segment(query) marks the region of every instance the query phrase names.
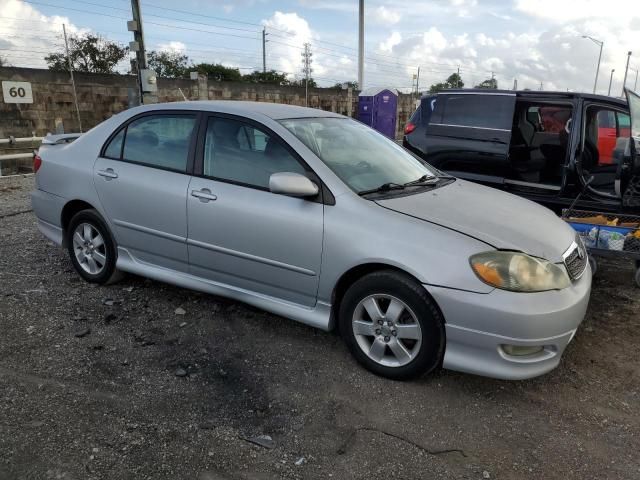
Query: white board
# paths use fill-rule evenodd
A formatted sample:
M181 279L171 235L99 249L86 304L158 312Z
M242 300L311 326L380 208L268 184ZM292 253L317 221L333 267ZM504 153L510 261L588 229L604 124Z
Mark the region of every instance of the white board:
M31 83L29 82L2 81L2 86L3 98L5 103L33 103L33 97Z

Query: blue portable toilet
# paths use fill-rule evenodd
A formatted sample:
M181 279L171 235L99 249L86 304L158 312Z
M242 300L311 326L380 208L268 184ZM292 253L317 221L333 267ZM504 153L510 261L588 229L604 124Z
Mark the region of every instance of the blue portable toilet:
M358 103L358 120L370 126L381 133L392 139L395 139L397 116L397 101L398 95L396 90L392 89L376 87L372 87L364 90L359 94Z

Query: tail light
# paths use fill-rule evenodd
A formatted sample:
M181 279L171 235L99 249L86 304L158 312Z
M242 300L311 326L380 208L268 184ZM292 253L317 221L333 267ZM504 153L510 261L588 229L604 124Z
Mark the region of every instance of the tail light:
M42 160L40 156L36 153L35 152L33 159L33 169L34 173L37 173L40 168L42 164Z
M404 134L407 135L411 133L415 130L416 126L416 125L410 122L408 123L407 123L404 130Z

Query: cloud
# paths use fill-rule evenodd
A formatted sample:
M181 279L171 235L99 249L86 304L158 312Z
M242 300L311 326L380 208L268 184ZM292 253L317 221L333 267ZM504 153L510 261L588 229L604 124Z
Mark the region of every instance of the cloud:
M3 58L7 60L8 64L38 68L46 68L44 57L51 53L59 51L63 43L62 24L66 24L67 34L83 34L89 30L76 27L68 18L56 15L52 16L44 15L28 4L18 0L0 0L0 10L2 14L2 20L0 24L0 46Z
M540 18L557 23L564 23L570 21L589 18L601 19L604 18L623 18L628 19L627 11L634 6L634 0L607 0L606 4L601 0L575 0L571 1L545 0L516 0L514 9L530 16Z
M358 5L356 1L336 1L314 0L298 0L298 4L302 7L311 9L326 10L333 10L333 11L357 13L358 11Z
M303 45L311 40L312 36L311 30L307 21L296 13L287 13L276 11L271 18L262 21L262 24L266 26L268 31L270 26L274 35L269 39L268 48L269 64L268 68L271 68L288 73L291 78L301 74L302 60L301 54ZM317 71L318 66L313 61L312 68Z
M399 45L402 40L401 34L397 32L393 32L386 40L380 43L379 48L382 52L392 52L394 46Z
M172 41L165 43L160 43L158 46L158 50L165 51L181 53L185 53L187 49L186 44L180 41Z
M377 25L383 26L388 25L392 25L396 24L401 21L402 17L398 11L390 9L382 5L380 5L374 9L368 14L368 18L372 24Z

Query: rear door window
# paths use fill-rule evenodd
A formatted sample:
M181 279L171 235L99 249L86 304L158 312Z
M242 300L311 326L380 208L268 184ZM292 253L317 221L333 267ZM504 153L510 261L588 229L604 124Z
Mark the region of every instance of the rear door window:
M196 121L195 115L171 115L148 115L135 120L127 126L123 148L122 159L140 164L182 172L186 172L191 139Z
M488 94L484 95L462 94L440 94L436 100L432 123L460 127L506 130L510 131L512 126L515 102L515 95L504 95Z

